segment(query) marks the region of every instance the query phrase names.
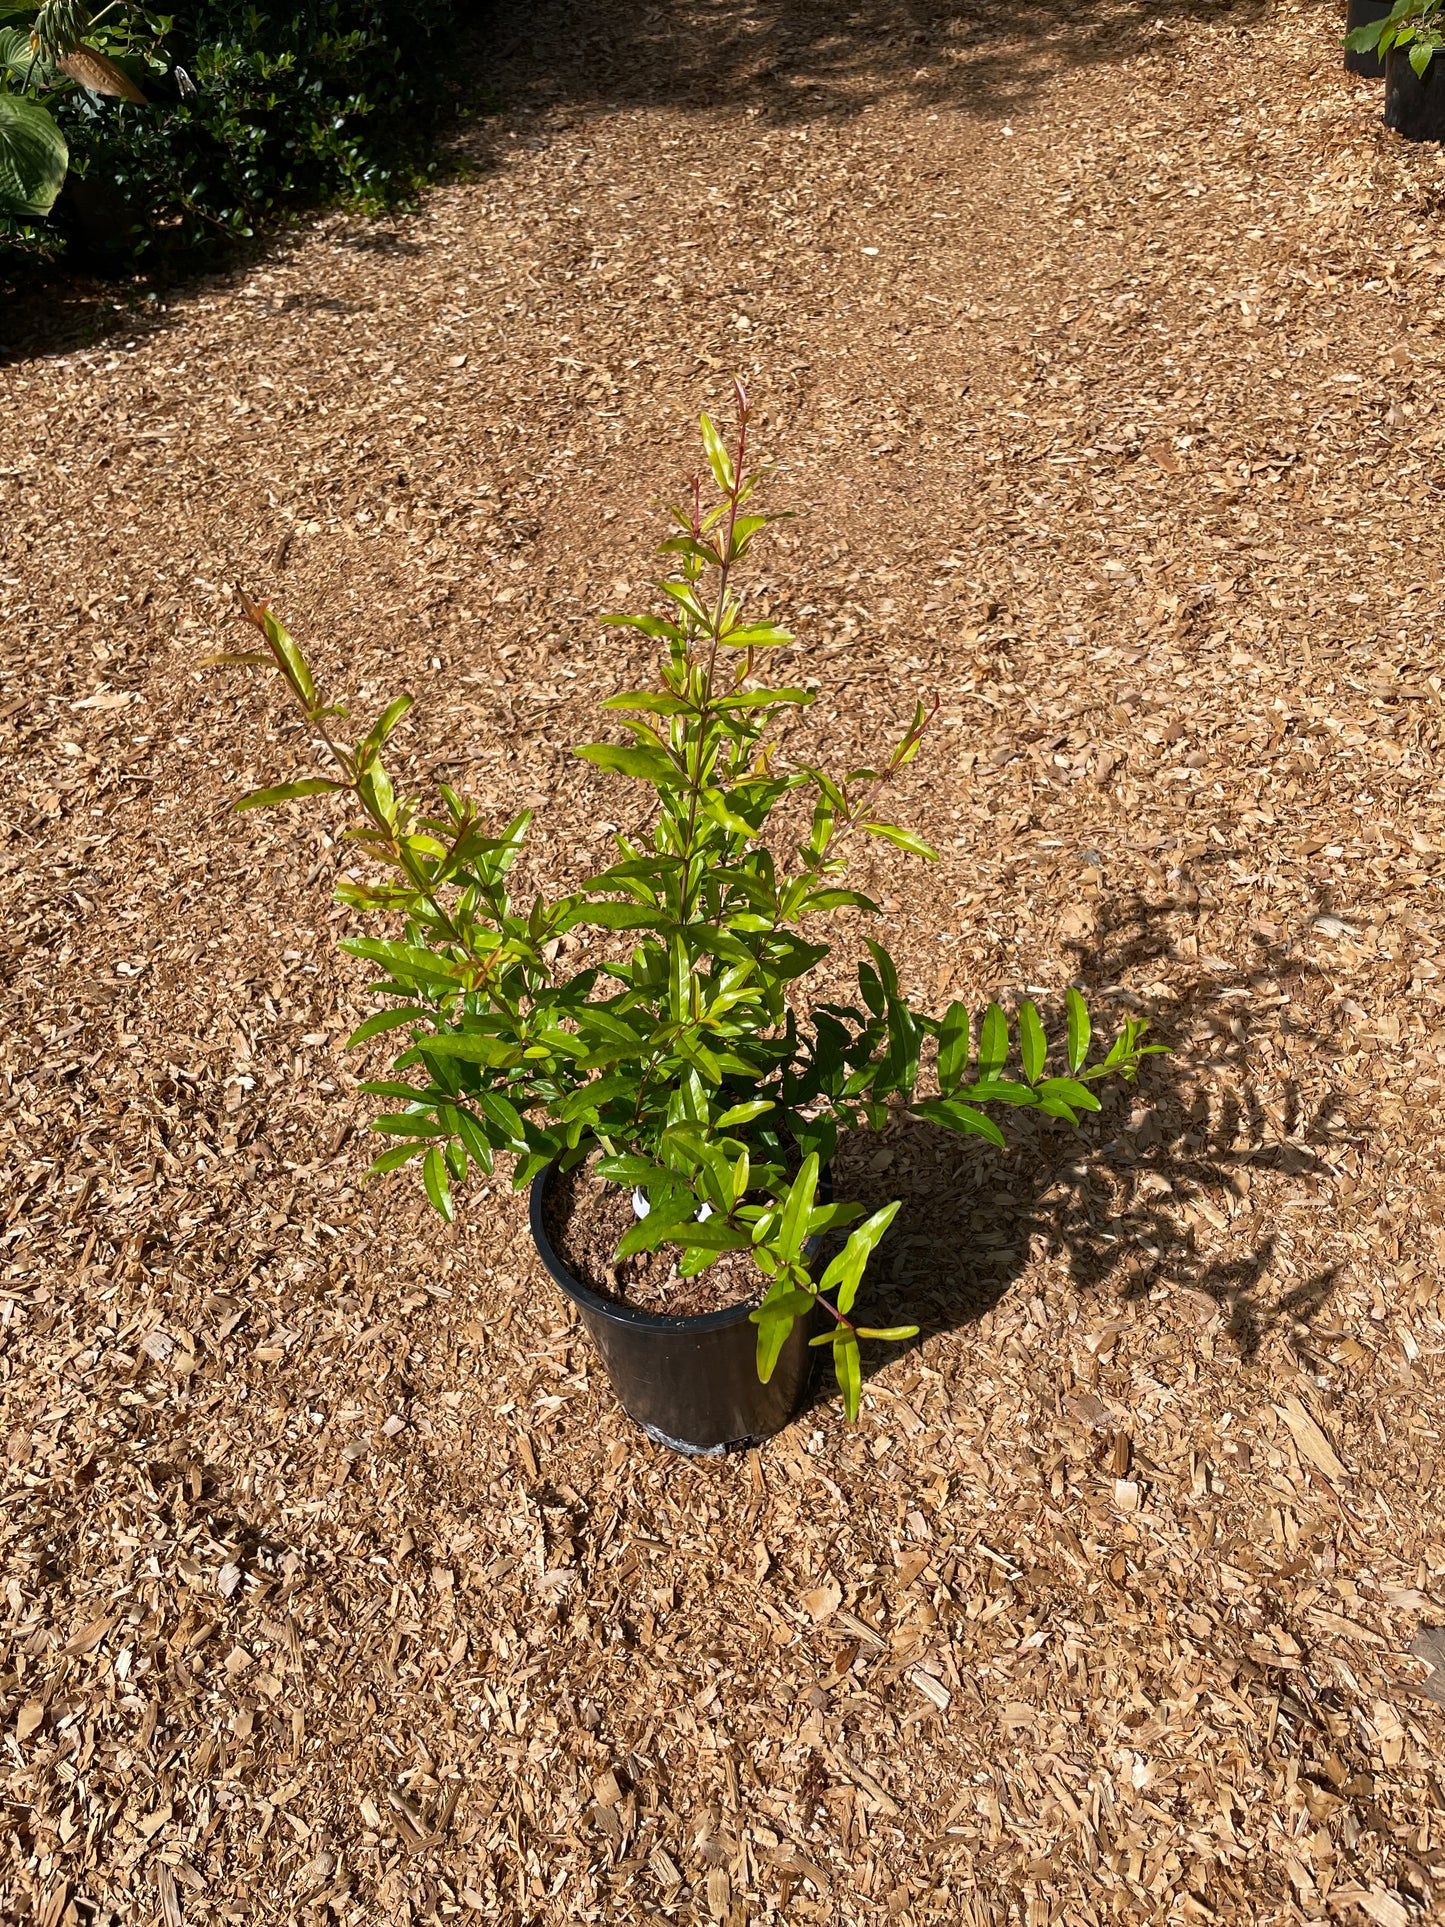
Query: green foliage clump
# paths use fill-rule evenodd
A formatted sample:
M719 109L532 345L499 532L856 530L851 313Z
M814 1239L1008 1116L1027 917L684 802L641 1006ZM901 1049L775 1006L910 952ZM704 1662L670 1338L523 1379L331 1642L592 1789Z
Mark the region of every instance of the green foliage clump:
M911 1337L915 1327L872 1330L851 1317L866 1262L899 1207L820 1202L820 1175L843 1128L881 1127L894 1109L1003 1145L989 1107L1034 1109L1073 1125L1100 1105L1092 1086L1114 1075L1131 1078L1145 1053L1144 1024L1130 1018L1106 1055L1090 1064L1092 1025L1082 996L1070 989L1057 1068L1035 1004L1019 1004L1015 1075L1009 1019L991 1003L976 1030L961 1002L937 1019L909 1007L888 950L867 938L855 1003L809 1002L803 986L830 952L819 927L841 909L876 914L877 905L844 882L850 850L871 837L928 860L935 852L888 812L889 786L918 753L930 716L920 704L898 743L878 764L835 775L813 764L780 766L772 736L778 721L814 702L813 690L761 680L760 666L793 636L743 608L738 573L773 516L750 506L760 474L749 462L747 397L738 387L738 438L730 448L705 416L701 432L716 499L696 484L663 548L662 612L611 616L657 643L657 679L603 702L629 739L582 745L579 756L651 796L642 831L616 837L616 860L572 894L517 903L506 888L531 812L493 832L470 800L443 784L435 805L398 793L382 755L412 698L398 695L367 731L350 740L345 711L319 694L301 650L267 607L246 603L266 649L222 659L277 669L324 753L324 772L249 794L240 809L329 794L353 810L352 845L382 867L377 882L342 882L337 896L400 932L347 940L342 946L371 965L386 1005L357 1029L353 1045L387 1033L403 1043L388 1077L361 1086L388 1105L372 1128L395 1141L372 1166L380 1174L417 1159L431 1204L450 1220L455 1185L507 1155L519 1188L557 1159L565 1169L596 1152L600 1174L645 1195L648 1209L622 1239L617 1256L671 1246L683 1277L703 1271L725 1251L750 1250L759 1270L758 1367L766 1381L795 1322L821 1308L849 1415L859 1404L859 1339ZM852 1226L839 1254L815 1278L811 1244L822 1232Z
M1352 52L1377 53L1382 60L1393 49L1408 49L1407 58L1416 76L1423 79L1435 55L1445 44L1445 0L1396 0L1387 16L1352 29L1345 37L1344 44Z
M117 266L207 252L218 242L247 237L287 207L339 201L373 212L403 195L425 170L428 141L450 100L449 51L458 14L454 0L201 0L162 18L142 98L107 98L83 85L37 94L68 142L72 183L55 208L53 234L75 233Z

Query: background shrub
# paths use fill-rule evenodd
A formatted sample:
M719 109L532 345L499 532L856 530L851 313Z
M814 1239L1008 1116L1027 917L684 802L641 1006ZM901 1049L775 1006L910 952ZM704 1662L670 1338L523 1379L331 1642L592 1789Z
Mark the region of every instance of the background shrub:
M454 0L291 0L291 4L242 5L239 0L195 0L179 7L163 47L172 71L144 106L77 93L57 102L56 113L70 144L73 171L56 209L58 235L107 266L148 265L157 258L205 253L228 238L245 237L284 207L340 200L374 210L399 197L426 169L427 147L452 93L449 56L457 10Z

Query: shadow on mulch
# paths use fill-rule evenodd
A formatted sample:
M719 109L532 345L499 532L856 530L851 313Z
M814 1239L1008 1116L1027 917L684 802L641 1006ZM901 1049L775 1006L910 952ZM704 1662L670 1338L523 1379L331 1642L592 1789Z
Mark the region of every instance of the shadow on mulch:
M1215 1211L1256 1172L1278 1171L1304 1178L1319 1162L1307 1142L1327 1119L1304 1113L1297 1087L1288 1085L1283 1109L1267 1114L1252 1092L1248 1071L1253 1026L1280 1023L1278 1007L1219 998L1225 984L1301 988L1312 968L1259 938L1258 962L1247 979L1203 968L1156 1014L1147 998L1121 991L1090 998L1096 1014L1122 1006L1155 1019L1153 1040L1173 1044L1176 1054L1146 1059L1136 1084L1104 1093L1104 1110L1076 1132L1052 1120L1016 1114L1005 1119L1006 1153L902 1115L879 1137L861 1133L841 1146L834 1164L835 1194L876 1207L900 1198L903 1206L875 1255L855 1317L878 1326L917 1323L919 1345L933 1335L972 1324L992 1310L1018 1282L1036 1245L1067 1259L1071 1284L1082 1295L1109 1290L1120 1304L1142 1300L1162 1284L1214 1299L1243 1361L1253 1361L1271 1330L1306 1326L1324 1310L1339 1279L1329 1266L1281 1294L1272 1280L1276 1240L1267 1232L1245 1256L1212 1257L1177 1219L1181 1203L1201 1199ZM1080 950L1074 976L1086 986L1117 986L1127 972L1137 977L1170 954L1169 907L1131 898L1103 905L1096 937ZM1201 1087L1199 1051L1182 1043L1210 1022L1209 1071L1230 1071L1216 1096ZM899 1359L898 1345L864 1345L865 1378ZM1049 1034L1062 1033L1062 1011L1044 1009ZM824 1372L815 1383L819 1400L833 1391ZM1313 1027L1304 1005L1296 1027Z
M921 108L950 108L993 118L1016 112L1050 80L1071 69L1116 61L1146 49L1157 36L1216 22L1247 24L1264 16L1264 0L1111 0L1111 4L1080 5L1073 0L855 0L761 0L746 7L716 0L661 6L650 0L496 0L484 18L495 48L494 82L508 106L657 106L759 110L771 119L794 122L855 113L882 99L904 97Z

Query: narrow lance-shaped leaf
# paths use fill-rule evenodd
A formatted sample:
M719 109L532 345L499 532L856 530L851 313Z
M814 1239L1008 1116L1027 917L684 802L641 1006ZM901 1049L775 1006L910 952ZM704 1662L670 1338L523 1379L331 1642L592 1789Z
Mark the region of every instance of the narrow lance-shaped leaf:
M1067 1055L1069 1072L1076 1074L1084 1064L1087 1057L1092 1033L1092 1024L1086 1002L1076 987L1069 986L1066 999L1067 1021Z
M995 1002L988 1006L981 1028L978 1056L979 1081L995 1078L1006 1062L1008 1054L1008 1024L1001 1007Z
M843 1397L846 1416L850 1422L856 1421L861 1403L861 1371L859 1351L856 1334L845 1328L839 1331L833 1340L833 1354L834 1368Z
M1025 1076L1031 1084L1036 1083L1043 1072L1047 1049L1044 1031L1036 1006L1031 1000L1026 1000L1019 1007L1018 1018L1021 1059Z
M971 1028L969 1011L963 1002L954 1001L949 1006L940 1031L937 1067L940 1087L946 1095L957 1089L962 1083L967 1074L971 1048Z
M449 1223L455 1218L446 1164L440 1147L434 1145L427 1152L423 1169L424 1183L428 1198L440 1215Z

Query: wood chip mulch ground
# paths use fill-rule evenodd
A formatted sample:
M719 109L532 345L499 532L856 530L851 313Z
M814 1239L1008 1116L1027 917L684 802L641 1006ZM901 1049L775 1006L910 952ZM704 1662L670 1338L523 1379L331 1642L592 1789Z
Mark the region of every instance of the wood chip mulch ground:
M474 170L383 227L331 217L93 345L22 343L3 373L3 1065L0 1915L39 1922L912 1923L1425 1922L1445 1896L1445 1716L1422 1656L1445 1615L1441 1500L1445 803L1439 546L1445 162L1382 131L1378 89L1340 74L1333 8L1101 10L546 4L492 21L498 114L469 135ZM1176 1049L1076 1139L1048 1127L1000 1158L902 1127L840 1159L840 1183L906 1206L878 1261L879 1299L925 1326L917 1347L875 1357L856 1429L828 1396L759 1453L690 1463L651 1446L621 1417L505 1186L472 1190L449 1233L403 1175L366 1186L368 1109L339 1046L367 1002L328 887L346 854L312 810L260 820L226 813L245 784L301 765L306 747L262 684L198 665L237 638L235 585L270 594L349 695L417 690L411 770L463 776L497 811L537 804L532 874L559 886L599 860L633 801L568 754L631 671L598 612L644 593L662 495L693 465L693 417L737 368L753 384L792 522L759 568L822 699L788 743L844 760L937 690L943 707L898 806L945 854L932 868L887 851L871 867L908 986L938 1003L1090 985L1103 1012L1145 1011Z

